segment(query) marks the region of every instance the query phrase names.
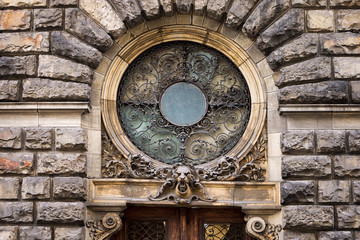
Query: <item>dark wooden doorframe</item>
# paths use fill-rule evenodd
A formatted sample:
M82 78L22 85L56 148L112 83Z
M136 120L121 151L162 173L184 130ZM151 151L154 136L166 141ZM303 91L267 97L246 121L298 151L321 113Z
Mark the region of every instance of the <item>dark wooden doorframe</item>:
M130 207L125 212L123 218L123 228L117 235L111 238L111 240L126 240L127 223L133 221L166 221L167 230L166 235L168 240L204 240L199 236L204 236L204 232L200 228L205 222L218 223L230 223L243 224L244 230L245 233L245 226L244 215L239 208L178 208L148 207ZM244 240L252 240L247 234Z

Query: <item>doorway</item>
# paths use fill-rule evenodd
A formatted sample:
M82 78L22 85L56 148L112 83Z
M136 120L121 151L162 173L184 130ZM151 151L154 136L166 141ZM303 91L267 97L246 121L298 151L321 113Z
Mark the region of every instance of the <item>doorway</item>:
M244 216L240 209L195 208L183 208L131 207L125 211L123 219L123 226L121 232L110 239L113 240L251 240L251 238L246 234Z

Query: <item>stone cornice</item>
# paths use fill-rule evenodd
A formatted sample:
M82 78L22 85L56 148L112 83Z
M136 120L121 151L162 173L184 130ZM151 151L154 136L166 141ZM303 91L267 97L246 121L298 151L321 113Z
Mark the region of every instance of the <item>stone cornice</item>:
M0 105L0 113L17 112L90 112L91 110L91 105L87 102L1 102Z
M279 106L279 110L280 114L297 113L308 113L319 112L326 113L330 112L347 113L360 113L360 104L284 104Z

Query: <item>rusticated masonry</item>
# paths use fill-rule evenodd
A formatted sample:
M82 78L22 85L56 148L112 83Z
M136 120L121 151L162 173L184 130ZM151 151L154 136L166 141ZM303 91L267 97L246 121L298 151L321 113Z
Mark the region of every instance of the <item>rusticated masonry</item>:
M129 39L153 29L171 25L189 25L200 26L210 31L218 32L239 43L249 54L256 63L268 89L268 115L279 115L278 105L301 104L312 107L316 104L340 104L344 107L360 104L360 2L355 0L250 0L246 1L228 0L196 0L190 1L168 0L0 0L0 210L0 239L63 239L72 240L89 239L89 235L85 235L86 208L84 203L87 198L86 177L101 177L86 169L96 165L100 168L101 150L95 140L101 141L100 93L102 80L111 61L120 49L124 47ZM268 131L271 135L275 126L283 130L276 138L269 137L269 152L278 147L282 168L278 181L283 180L281 184L283 227L283 239L360 239L359 203L360 199L360 134L359 113L351 111L344 115L332 110L323 114L282 116L287 122L269 122ZM89 103L92 107L91 112L84 114L80 120L69 122L74 113L48 114L45 121L39 108L46 105L56 110L60 106L74 102L78 104ZM25 109L32 104L37 106L35 110ZM22 113L13 113L20 109Z

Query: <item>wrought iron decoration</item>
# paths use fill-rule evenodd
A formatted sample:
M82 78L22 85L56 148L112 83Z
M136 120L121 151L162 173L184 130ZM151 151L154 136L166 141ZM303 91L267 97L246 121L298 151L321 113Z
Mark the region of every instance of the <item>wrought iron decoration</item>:
M239 140L244 132L249 120L251 104L249 89L240 71L229 59L219 52L211 48L199 44L183 41L162 44L149 49L143 53L134 61L130 64L121 81L118 92L117 106L119 119L124 130L133 143L142 151L154 159L168 164L185 163L196 165L205 163L215 159L231 150ZM171 107L182 101L190 101L191 107L186 109L175 109L171 112ZM184 111L186 118L184 122L179 120L173 121L169 120L175 116L178 111ZM191 106L191 99L202 99L202 94L206 100L199 105ZM178 93L178 98L171 99L165 101L162 97ZM162 106L170 105L170 113L165 112ZM173 86L182 82L182 88L178 84L177 89L187 88L180 92ZM194 119L194 115L200 114L198 119ZM173 94L166 94L171 90ZM189 93L190 89L194 93ZM205 111L200 113L196 111Z

